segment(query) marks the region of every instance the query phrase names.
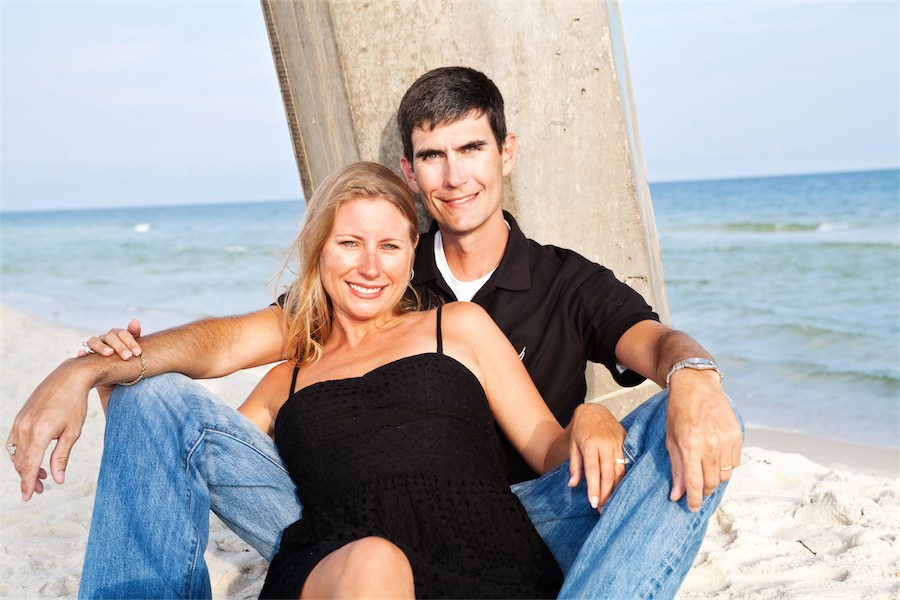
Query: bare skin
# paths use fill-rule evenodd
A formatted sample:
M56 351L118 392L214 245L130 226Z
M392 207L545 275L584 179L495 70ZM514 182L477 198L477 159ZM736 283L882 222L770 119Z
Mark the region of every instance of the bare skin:
M346 598L373 599L415 598L413 571L402 549L382 537L368 537L354 541L331 553L318 563L307 578L301 591L300 598Z

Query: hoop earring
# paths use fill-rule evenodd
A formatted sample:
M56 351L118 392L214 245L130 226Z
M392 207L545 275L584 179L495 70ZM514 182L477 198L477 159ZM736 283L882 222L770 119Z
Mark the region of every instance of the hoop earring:
M414 277L415 277L415 273L414 268L411 268L410 274L409 278L411 282Z

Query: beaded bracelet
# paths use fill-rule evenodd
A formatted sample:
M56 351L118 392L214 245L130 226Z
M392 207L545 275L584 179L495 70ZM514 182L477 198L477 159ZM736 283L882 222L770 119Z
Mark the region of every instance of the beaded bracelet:
M118 384L124 386L132 386L136 384L142 380L146 370L147 362L143 353L140 356L141 365L141 369L139 375L133 380L129 382L125 382Z

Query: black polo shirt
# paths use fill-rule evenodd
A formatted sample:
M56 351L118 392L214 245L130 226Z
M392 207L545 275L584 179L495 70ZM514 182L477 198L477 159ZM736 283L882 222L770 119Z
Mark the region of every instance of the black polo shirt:
M619 372L616 366L615 347L621 336L633 325L644 320L659 320L658 316L637 292L616 278L610 270L590 261L573 251L539 243L525 237L512 216L503 212L511 231L507 246L498 268L472 299L488 312L519 353L539 392L561 425L566 426L578 405L584 401L587 389L585 370L588 361L604 364L621 386L635 386L645 379L633 371ZM434 255L434 233L438 228L433 224L431 230L420 238L415 265L415 282L448 301L457 300L437 268ZM531 479L537 476L504 438L504 444L508 458L510 483Z

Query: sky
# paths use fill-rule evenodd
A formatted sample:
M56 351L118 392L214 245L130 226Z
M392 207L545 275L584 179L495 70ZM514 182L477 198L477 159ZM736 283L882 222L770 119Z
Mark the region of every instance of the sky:
M297 199L302 195L261 10L258 1L0 1L0 211ZM771 2L757 1L697 2L621 0L620 9L644 157L650 182L888 168L900 166L900 5L896 2Z

